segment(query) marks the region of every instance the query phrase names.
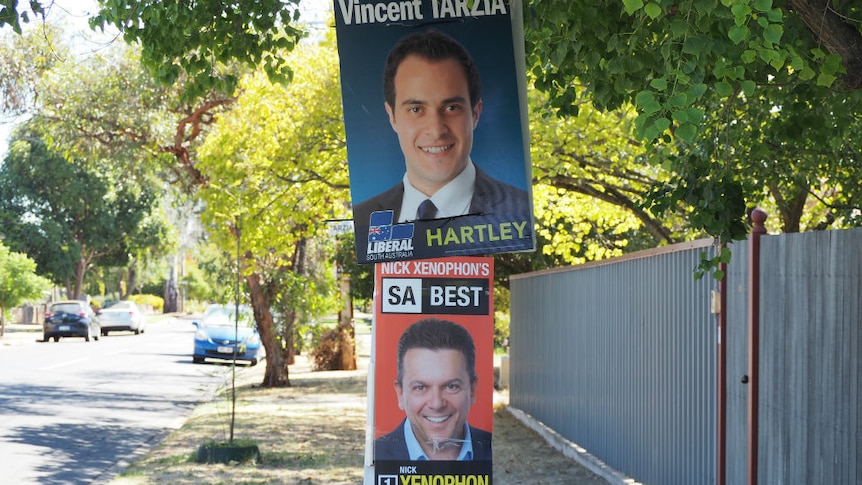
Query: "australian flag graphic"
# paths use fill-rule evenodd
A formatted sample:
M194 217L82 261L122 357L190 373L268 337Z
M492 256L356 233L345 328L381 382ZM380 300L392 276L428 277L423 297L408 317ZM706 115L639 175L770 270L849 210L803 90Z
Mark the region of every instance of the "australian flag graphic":
M370 217L370 221L368 239L369 242L382 241L386 241L391 239L393 216L394 218L394 211L390 210L387 211L373 212Z
M414 233L414 227L413 223L408 223L393 225L394 215L394 211L388 210L386 211L379 211L371 213L370 220L368 238L368 242L385 241L393 239L408 239L413 237Z

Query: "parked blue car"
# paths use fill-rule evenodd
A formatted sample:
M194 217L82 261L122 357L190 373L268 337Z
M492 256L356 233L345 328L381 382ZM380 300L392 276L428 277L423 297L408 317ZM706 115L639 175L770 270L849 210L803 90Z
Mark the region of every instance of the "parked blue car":
M50 338L57 342L62 337L83 337L85 341L98 340L101 332L98 318L88 303L76 300L53 302L46 312L43 324L43 341L47 342Z
M206 359L230 360L245 361L254 367L262 358L261 339L256 327L251 308L245 305L239 305L239 318L237 318L237 305L220 305L214 304L208 306L201 320L193 322L197 329L194 338L194 344L193 363L204 363Z

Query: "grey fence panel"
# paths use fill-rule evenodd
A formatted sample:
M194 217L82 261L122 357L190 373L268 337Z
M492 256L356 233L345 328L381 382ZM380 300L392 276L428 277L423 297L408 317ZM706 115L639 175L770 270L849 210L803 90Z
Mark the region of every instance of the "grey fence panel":
M862 322L862 230L794 234L766 237L762 240L761 279L761 362L759 470L758 478L761 483L802 484L862 484L860 457L862 453L862 433L860 429L860 392L859 385L862 348L860 337Z
M749 337L748 339L749 275L748 269L750 245L746 240L730 245L732 260L727 269L727 297L726 301L727 323L725 344L727 353L726 376L727 395L726 400L726 462L725 475L727 484L747 484L747 472L748 436L747 419L749 391L749 385L743 383L743 377L748 375Z
M510 404L528 413L621 472L649 485L715 484L716 450L716 318L707 311L712 280L693 281L692 273L703 247L681 245L661 251L649 251L606 262L512 277L512 295ZM790 485L862 483L862 229L842 231L764 236L761 243L758 483ZM733 260L727 271L726 334L727 365L726 484L746 484L748 471L748 403L751 384L741 382L749 372L749 243L744 241L731 245Z
M711 251L707 240L619 258L611 264L589 264L569 269L516 276L511 281L510 405L523 410L620 471L646 484L681 485L714 483L716 437L715 428L716 398L716 316L710 313L710 295L716 284L709 277L696 281L692 275L703 250Z

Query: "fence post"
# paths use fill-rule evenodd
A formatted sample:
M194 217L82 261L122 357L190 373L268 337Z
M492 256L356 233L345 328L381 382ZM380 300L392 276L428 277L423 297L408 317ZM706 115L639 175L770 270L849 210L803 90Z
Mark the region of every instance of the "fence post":
M718 330L717 341L718 364L717 375L718 386L717 439L717 467L716 485L726 485L726 426L727 409L726 405L727 399L727 349L726 345L727 331L727 264L722 262L718 266L723 275L718 282L718 293L719 299L717 320ZM727 244L720 244L719 252L727 250Z
M759 325L760 303L760 237L766 233L765 222L768 213L758 208L752 211L751 218L753 225L749 240L750 255L749 264L749 356L748 380L750 385L748 404L748 485L757 485L758 471L759 416L758 412L759 400Z

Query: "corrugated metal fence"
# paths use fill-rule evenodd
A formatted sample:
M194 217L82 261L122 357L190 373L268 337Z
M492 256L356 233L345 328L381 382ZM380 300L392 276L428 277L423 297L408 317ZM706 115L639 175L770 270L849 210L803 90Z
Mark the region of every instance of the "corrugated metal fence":
M648 485L695 485L716 483L717 427L717 318L709 306L717 283L708 277L696 281L692 274L703 252L714 254L710 241L697 241L576 267L511 277L510 406L521 409L620 472ZM862 484L862 403L859 380L862 339L859 328L862 293L862 229L763 237L762 243L759 479L762 484ZM748 431L746 410L749 385L741 382L748 366L748 242L732 245L733 259L728 269L727 314L727 484L746 484Z
M758 484L838 484L843 485L862 484L862 355L862 229L767 236L761 239L759 408ZM740 383L740 376L747 374L748 340L746 329L747 255L741 254L740 262L729 271L728 366L728 484L744 483L748 464L745 458L747 426L745 413L749 389Z

